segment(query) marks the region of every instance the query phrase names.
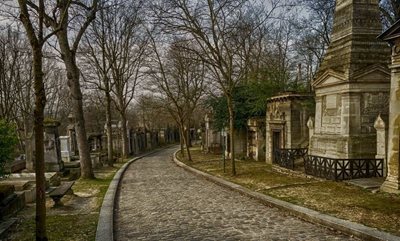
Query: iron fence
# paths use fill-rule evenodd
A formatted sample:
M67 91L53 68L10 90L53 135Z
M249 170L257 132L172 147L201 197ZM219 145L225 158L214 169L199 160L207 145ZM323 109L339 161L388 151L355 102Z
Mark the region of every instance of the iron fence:
M274 154L273 163L285 168L289 169L294 170L295 164L295 160L299 158L303 158L307 155L308 149L306 148L297 148L295 149L279 149L274 152Z
M315 156L311 156L309 155L304 158L304 165L306 174L331 180L346 180L360 178L383 177L383 171L384 159L337 159L325 157Z

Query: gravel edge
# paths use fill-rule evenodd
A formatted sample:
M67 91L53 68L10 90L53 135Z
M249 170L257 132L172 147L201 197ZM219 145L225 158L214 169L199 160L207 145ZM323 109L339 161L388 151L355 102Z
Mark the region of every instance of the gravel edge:
M319 224L324 226L361 239L367 241L400 241L400 237L396 236L392 234L374 229L358 223L352 222L334 217L303 207L286 202L254 191L234 183L227 181L223 179L203 172L189 166L179 161L176 156L178 149L173 155L172 159L178 166L194 174L204 178L216 184L234 191L246 196L257 200L266 205L276 207L302 219L309 222Z

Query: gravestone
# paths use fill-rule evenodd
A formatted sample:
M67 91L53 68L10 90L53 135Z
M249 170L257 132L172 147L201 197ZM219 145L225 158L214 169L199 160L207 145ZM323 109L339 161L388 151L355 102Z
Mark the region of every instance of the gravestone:
M67 127L68 137L69 135L70 141L70 146L71 156L76 156L79 154L78 150L78 146L77 141L75 127L75 117L72 115L74 114L71 114L68 116L69 124Z
M61 136L59 137L60 141L61 153L61 157L63 162L70 162L71 160L71 152L70 137L68 136Z
M386 44L376 38L381 32L380 11L379 11L378 1L337 0L331 42L313 84L316 97L316 110L313 135L310 141L309 155L336 159L375 158L376 150L370 147L376 146L376 132L374 128L374 121L380 113L384 121L388 118L390 72L387 67L390 60L390 50Z
M59 136L58 128L60 124L59 122L55 121L49 121L44 124L44 131L45 129L44 138L44 152L46 172L59 172L63 170L64 168L63 162L61 158L61 152Z

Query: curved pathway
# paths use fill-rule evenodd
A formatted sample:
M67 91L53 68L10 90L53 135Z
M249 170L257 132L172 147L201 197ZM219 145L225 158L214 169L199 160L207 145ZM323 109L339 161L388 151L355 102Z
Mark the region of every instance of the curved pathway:
M229 190L223 188L206 180L189 173L174 164L171 159L174 148L151 155L135 162L127 169L121 183L115 213L115 240L272 240L355 240L347 236L330 231L323 227L306 222L286 214L275 208L268 207L256 201Z

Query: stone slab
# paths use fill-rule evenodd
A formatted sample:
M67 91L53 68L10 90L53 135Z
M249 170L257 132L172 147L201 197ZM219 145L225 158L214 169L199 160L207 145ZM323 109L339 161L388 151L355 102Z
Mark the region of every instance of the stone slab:
M4 184L5 185L10 185L14 186L16 192L17 191L22 191L27 189L34 181L32 180L28 180L20 179L22 180L15 179L9 180L8 179L0 181L0 185Z
M379 189L383 183L384 182L384 178L364 178L360 179L355 179L346 181L346 183L347 183L366 189Z
M72 162L68 162L64 163L64 166L66 169L71 168L80 168L80 162L78 161L70 161Z

